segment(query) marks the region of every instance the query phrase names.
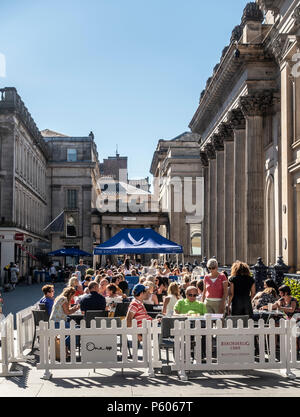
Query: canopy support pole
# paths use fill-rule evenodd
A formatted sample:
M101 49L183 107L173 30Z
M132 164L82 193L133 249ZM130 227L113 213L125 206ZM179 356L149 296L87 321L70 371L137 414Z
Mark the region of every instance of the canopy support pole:
M182 260L183 268L185 264L184 263L184 253L182 251Z
M178 260L179 262L179 257L177 253L176 256L176 263L178 268L178 262L179 264Z

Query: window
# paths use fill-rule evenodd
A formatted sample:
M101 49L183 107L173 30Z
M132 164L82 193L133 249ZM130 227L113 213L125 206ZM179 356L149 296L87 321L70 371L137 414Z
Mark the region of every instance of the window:
M72 215L68 215L70 216L67 216L67 220L66 235L68 237L76 237L77 235L75 219Z
M191 255L198 256L202 255L201 254L201 225L191 224L190 227L191 248Z
M73 209L77 209L77 190L72 189L68 189L70 190L67 190L67 208L72 210Z
M77 150L75 149L67 149L67 161L70 162L76 162L77 160Z

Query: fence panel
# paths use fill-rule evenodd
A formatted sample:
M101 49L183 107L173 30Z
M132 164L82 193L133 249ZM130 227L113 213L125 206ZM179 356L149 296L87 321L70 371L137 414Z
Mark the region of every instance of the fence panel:
M224 326L222 321L218 320L215 326L209 318L206 322L206 328L201 327L201 320L195 320L195 325L192 329L190 325L191 320L181 321L176 321L174 328L171 333L174 337L175 348L174 363L171 367L172 371L177 371L182 380L187 380L186 371L242 370L257 369L286 369L286 376L292 376L290 372L290 364L288 360L286 337L287 331L287 321L282 319L278 327L275 326L274 320L270 320L269 325L265 325L264 320L259 320L257 327L254 326L253 320L249 320L247 328L244 328L241 320L238 321L237 328L233 328L231 319L227 321L227 327ZM276 351L276 344L278 348Z
M45 371L43 378L48 379L52 376L50 370L61 369L104 369L147 368L149 375L154 375L153 364L159 365L153 358L151 335L151 322L144 320L143 327L137 327L136 320L133 320L133 324L131 328L127 328L126 321L123 321L121 327L117 327L116 321L112 320L110 328L106 327L107 323L105 320L101 320L101 328L96 328L96 322L92 319L90 328L86 328L84 320L78 328L73 321L70 324L70 328L65 328L65 322L60 322L59 328L55 328L55 323L40 322L39 330L37 332L40 342L40 361L37 365L37 369L44 369ZM128 356L128 343L132 342L132 357ZM68 356L67 349L70 351ZM142 339L141 343L138 338Z
M10 314L0 323L1 337L1 345L0 349L1 355L0 362L2 366L2 370L0 376L4 377L17 376L22 376L24 371L11 371L9 368L10 365L18 361L15 355L14 336L14 318L12 314Z
M29 349L31 350L34 334L34 321L32 313L32 306L21 311L16 314L17 337L18 345L17 343L18 349L18 357L21 359L27 359L30 357L25 355L24 356L24 352Z

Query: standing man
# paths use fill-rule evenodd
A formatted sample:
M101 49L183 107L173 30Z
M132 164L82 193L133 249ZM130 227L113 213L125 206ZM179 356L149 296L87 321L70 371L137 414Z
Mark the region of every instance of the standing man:
M50 280L51 278L51 283L54 284L57 276L57 271L53 263L52 263L49 270Z
M76 271L79 271L81 275L80 277L80 281L83 282L85 278L86 271L89 267L83 263L83 259L81 259L80 258L79 263L76 267Z

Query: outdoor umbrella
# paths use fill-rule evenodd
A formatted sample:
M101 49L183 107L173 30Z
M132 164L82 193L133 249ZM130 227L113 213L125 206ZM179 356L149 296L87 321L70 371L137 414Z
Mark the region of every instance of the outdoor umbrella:
M92 256L91 254L76 248L63 248L49 253L48 252L48 256L69 256L73 257L78 256Z

